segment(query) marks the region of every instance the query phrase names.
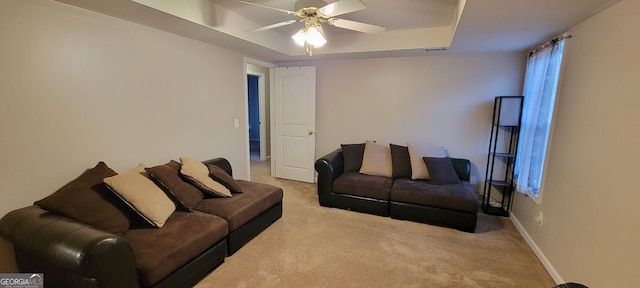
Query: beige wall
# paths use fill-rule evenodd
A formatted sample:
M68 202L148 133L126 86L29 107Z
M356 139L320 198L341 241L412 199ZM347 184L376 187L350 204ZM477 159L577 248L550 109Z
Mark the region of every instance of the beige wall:
M221 156L228 158L233 164L236 177L248 178L247 149L236 143L247 143L246 131L234 127L234 119L241 119L241 127L246 127L243 55L207 44L117 19L46 0L25 1L0 1L0 132L0 215L27 205L51 193L102 159L116 171L122 171L143 162L147 165L157 165L182 156L204 159ZM2 258L9 254L5 251L0 251Z
M247 143L246 131L232 127L236 117L246 127L243 56L231 51L124 21L44 0L0 1L0 132L0 214L25 206L47 195L102 159L119 172L142 162L152 166L186 155L202 159L223 156L231 159L236 177L248 178L247 147L233 144ZM640 24L633 12L640 9L638 1L625 0L619 4L575 27L569 45L542 205L520 196L515 200L514 214L561 278L595 287L627 286L634 281L635 260L640 258L637 246L639 213L634 204L639 201L632 182L640 135L633 125L640 122L635 111L640 103L633 85L639 66L640 39L635 36ZM401 144L408 142L428 143L447 146L452 156L468 158L474 163L474 172L480 181L484 174L492 102L494 95L520 95L524 62L522 53L496 53L492 54L437 56L406 58L288 63L317 66L317 158L345 143L361 142L368 139ZM0 240L0 272L13 272L10 247ZM540 227L532 221L539 211L545 212L545 223Z
M569 30L574 37L568 41L564 74L561 86L546 175L543 186L542 204L538 205L523 196L516 197L514 205L514 215L557 272L556 278L582 283L590 287L633 287L638 285L637 271L640 249L637 243L640 236L640 198L635 180L640 155L638 151L640 144L640 112L640 98L638 90L638 72L640 68L640 40L638 33L640 22L636 12L640 10L640 1L625 0ZM533 219L539 211L543 211L545 220L542 226L538 226Z
M452 156L470 159L474 166L474 173L480 181L484 174L490 130L490 121L495 95L521 95L525 60L523 53L488 53L490 54L437 56L407 58L323 61L300 63L288 63L287 65L313 65L317 67L317 138L316 157L320 157L337 148L340 144L362 142L368 139L386 143L405 144L409 142L446 146Z

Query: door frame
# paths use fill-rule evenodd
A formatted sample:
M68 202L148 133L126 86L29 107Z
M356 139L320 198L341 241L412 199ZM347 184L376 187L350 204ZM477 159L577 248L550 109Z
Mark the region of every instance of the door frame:
M266 89L270 89L271 83L267 83L264 80L265 73L256 74L255 72L249 73L247 66L250 64L266 68L270 70L278 66L277 65L248 57L244 57L243 66L243 85L244 93L243 97L244 105L244 123L248 123L249 119L249 115L248 88L247 75L255 75L260 77L259 83L260 111L260 119L261 123L264 123L266 115L265 102L264 96L265 98ZM250 156L249 135L248 124L244 131L246 140L244 144L245 148L246 163L247 171L246 175L250 175L248 180L251 180L250 165ZM262 124L260 126L260 143L261 141L260 153L261 161L263 158L263 152L266 160L266 126ZM273 106L270 106L270 114L273 115ZM270 150L271 157L273 157L273 149Z

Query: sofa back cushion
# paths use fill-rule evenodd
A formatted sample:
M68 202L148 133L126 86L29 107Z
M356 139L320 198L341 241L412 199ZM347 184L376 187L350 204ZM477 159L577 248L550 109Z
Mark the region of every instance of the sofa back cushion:
M165 164L145 169L149 175L158 185L164 189L180 209L188 211L192 211L203 198L203 194L200 190L183 179L180 171L181 165L177 162L172 160Z
M236 180L223 169L216 165L210 164L205 165L208 167L210 177L221 184L227 188L233 193L242 193L242 189Z
M412 174L410 157L409 152L407 146L396 145L394 144L390 144L391 155L392 159L392 178L396 179L399 178L411 178Z
M411 178L415 180L422 179L430 179L429 172L423 159L423 157L448 157L448 151L443 147L439 147L428 145L416 145L409 142L408 146L411 162L412 174Z
M110 233L121 235L129 229L130 222L127 216L129 213L129 208L109 190L103 182L104 178L117 175L117 173L110 168L103 162L99 162L95 167L87 170L78 177L65 185L52 194L34 203L36 205L44 209L92 226Z
M365 149L361 168L359 172L363 174L380 176L391 177L392 175L392 164L391 153L389 145L384 145L371 141L367 140L365 145Z
M341 145L344 162L344 172L357 172L361 169L365 147L365 143L360 143L358 144L343 144Z
M425 163L429 171L432 183L436 185L460 184L461 182L449 157L437 158L439 157L423 157Z
M204 192L214 196L227 198L232 197L231 191L223 185L209 177L209 169L203 163L192 158L184 157L180 158L182 164L180 172L187 180L199 189Z
M152 180L148 178L144 165L140 164L138 166L118 175L106 178L103 180L114 193L124 201L148 223L156 227L162 227L166 221L176 209L176 205L169 198Z

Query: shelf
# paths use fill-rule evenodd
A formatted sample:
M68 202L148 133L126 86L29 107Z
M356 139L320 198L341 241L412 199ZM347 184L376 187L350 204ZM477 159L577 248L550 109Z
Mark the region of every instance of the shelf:
M492 124L497 127L506 128L516 128L520 126L518 125L511 125L495 124L496 123Z
M505 216L509 216L513 199L513 181L520 129L524 96L499 96L495 98L492 121L486 172L482 204L482 208L486 214Z
M507 153L491 152L490 155L493 155L497 157L511 158L515 158L515 154Z
M483 206L483 211L487 214L491 215L504 216L506 217L509 216L509 212L500 207L494 207L489 205L484 207Z
M494 186L505 187L509 187L509 183L505 181L499 180L492 180L491 179L490 184Z

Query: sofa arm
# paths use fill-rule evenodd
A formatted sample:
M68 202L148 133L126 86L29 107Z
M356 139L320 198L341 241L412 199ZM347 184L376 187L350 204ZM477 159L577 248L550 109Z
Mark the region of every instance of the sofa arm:
M201 163L215 165L221 168L227 172L230 176L234 176L232 174L232 168L230 163L227 159L220 157L218 158L216 158L204 161Z
M30 206L10 212L0 220L0 236L13 243L17 255L24 255L17 258L20 270L26 272L40 272L45 273L45 286L84 287L88 286L99 287L139 287L134 253L128 243L120 237L94 228L85 224L51 213L36 206Z
M330 206L330 196L332 192L333 181L338 177L343 174L344 168L344 160L341 148L339 148L316 160L315 165L315 169L318 173L318 178L317 182L318 188L318 193L320 204L324 206Z
M470 161L466 159L455 158L451 158L452 163L454 167L454 169L460 180L466 181L470 181L471 167Z

